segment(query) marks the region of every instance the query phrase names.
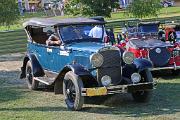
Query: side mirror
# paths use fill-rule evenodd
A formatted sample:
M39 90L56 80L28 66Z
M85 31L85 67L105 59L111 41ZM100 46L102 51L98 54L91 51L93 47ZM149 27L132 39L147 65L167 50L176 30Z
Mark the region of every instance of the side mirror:
M64 51L67 51L68 53L72 52L72 49L67 48L63 42L60 46L60 49Z

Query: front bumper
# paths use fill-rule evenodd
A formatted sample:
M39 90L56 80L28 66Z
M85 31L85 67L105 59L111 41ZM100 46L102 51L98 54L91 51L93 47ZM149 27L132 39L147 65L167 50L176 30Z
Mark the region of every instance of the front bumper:
M89 88L82 88L82 92L81 95L84 96L99 96L111 94L126 93L131 93L137 91L152 90L156 84L157 83L152 82L148 82L146 83L131 84L125 85L121 85L106 87Z

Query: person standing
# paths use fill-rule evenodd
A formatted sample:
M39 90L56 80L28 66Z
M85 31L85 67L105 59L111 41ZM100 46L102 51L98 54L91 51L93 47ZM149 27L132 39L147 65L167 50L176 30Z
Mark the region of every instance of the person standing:
M32 12L34 13L35 11L35 7L34 3L31 7Z
M115 43L115 37L114 33L113 28L111 28L107 31L107 35L109 38L109 43L110 41L113 46Z
M22 0L18 0L18 6L20 14L21 15L23 15L23 11Z
M25 2L25 9L28 13L30 10L29 1L27 0L23 1Z

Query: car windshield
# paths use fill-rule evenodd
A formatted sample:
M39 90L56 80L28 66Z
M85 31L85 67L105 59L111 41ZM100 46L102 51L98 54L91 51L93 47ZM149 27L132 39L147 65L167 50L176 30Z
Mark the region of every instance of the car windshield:
M142 32L146 33L151 32L158 32L158 25L154 24L156 25L144 25L139 27L139 31Z
M63 27L61 26L59 30L61 37L64 43L81 42L102 42L104 33L103 31L104 31L103 25L72 25L70 26L63 26Z

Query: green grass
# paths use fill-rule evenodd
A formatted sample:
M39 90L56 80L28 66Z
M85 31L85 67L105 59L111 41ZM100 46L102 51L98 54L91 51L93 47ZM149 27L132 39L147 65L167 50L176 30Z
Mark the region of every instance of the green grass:
M98 99L92 99L85 103L83 110L78 112L76 111L69 111L66 107L64 101L63 95L54 95L54 93L47 89L41 89L37 91L31 91L27 89L26 84L16 78L19 73L18 71L9 71L8 74L12 74L9 76L2 75L5 77L0 76L0 119L3 120L53 120L51 119L58 120L80 120L78 119L85 120L129 120L178 120L180 117L180 77L167 77L167 76L160 78L157 87L154 91L153 97L150 102L146 103L134 103L130 95L125 94L109 97L100 104L97 102L93 102ZM13 82L16 81L16 84Z
M162 8L159 13L158 16L158 18L164 18L169 17L180 16L180 7L169 7L167 8ZM132 18L128 16L127 16L125 12L126 11L119 11L121 12L116 12L111 14L111 18L105 18L108 20L123 20ZM143 18L146 19L150 19L155 17L149 17L147 18Z
M11 53L24 52L26 51L26 48L27 38L25 33L24 30L16 30L18 31L8 32L0 32L0 55L3 54Z

